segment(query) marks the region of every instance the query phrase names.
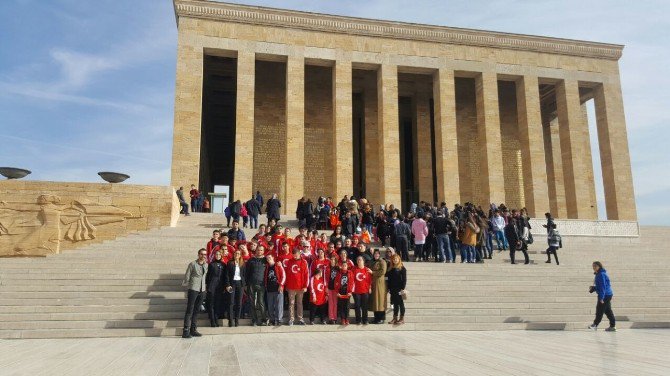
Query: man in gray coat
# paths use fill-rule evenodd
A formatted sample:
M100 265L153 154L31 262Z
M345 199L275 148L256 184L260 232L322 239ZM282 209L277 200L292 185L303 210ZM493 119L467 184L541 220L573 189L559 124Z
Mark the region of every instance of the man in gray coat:
M202 303L204 295L206 291L206 277L208 266L206 262L207 250L202 247L198 252L198 256L197 260L193 261L188 265L182 285L188 288L187 295L187 305L184 320L184 324L182 338L200 337L201 335L197 330L197 314Z

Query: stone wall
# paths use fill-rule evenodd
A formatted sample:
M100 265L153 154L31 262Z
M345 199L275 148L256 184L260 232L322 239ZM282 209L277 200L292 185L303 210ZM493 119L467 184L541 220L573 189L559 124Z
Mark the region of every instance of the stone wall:
M327 67L307 65L305 69L305 137L304 145L305 151L304 156L305 160L304 191L305 196L314 200L322 195L333 195L332 172L333 165L330 157L332 153L333 102L332 97L332 67Z
M255 101L254 114L254 158L252 191L260 190L265 198L269 199L273 193L277 193L283 205L286 204L285 190L286 146L286 64L277 62L256 61Z
M146 230L163 226L175 226L179 215L179 205L172 187L98 183L82 183L8 180L0 182L0 257L23 256L45 256L84 245L113 239L131 232Z

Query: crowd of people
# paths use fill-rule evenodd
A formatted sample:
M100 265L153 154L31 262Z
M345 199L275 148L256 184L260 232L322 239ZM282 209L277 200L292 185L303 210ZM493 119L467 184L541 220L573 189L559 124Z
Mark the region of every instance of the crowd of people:
M455 263L460 255L460 263L482 263L494 256L494 241L498 252L508 250L511 264L516 264L515 252L522 252L525 264L530 264L527 247L534 242L526 209L509 209L503 204L491 204L486 210L470 203L457 204L450 211L445 203L434 205L424 202L412 205L406 214L391 205L381 205L377 212L365 198L344 197L337 205L328 197L319 197L316 202L306 198L300 199L295 212L300 228L295 236L279 222L281 203L275 194L267 202L258 191L248 202L233 201L226 209L227 229L215 230L206 246L198 251L198 259L188 265L184 283L189 289L183 336L198 336L196 316L201 306L205 306L212 326L218 326L218 319L227 318L229 327L238 326L240 318L249 316L253 326L303 325L316 323L349 325L350 309L354 309L355 323L361 325L384 323L389 301L393 308L393 318L388 324L400 325L404 323L407 274L403 261ZM547 263L551 263L551 255L559 266L557 251L563 245L551 213L546 213L547 249ZM264 204L268 224L257 224ZM310 312L308 321L302 316L305 309ZM288 318L284 320L284 309L288 309ZM369 246L374 243L382 247L373 249ZM253 231L248 235L244 233L247 228ZM368 312L374 312L370 320Z

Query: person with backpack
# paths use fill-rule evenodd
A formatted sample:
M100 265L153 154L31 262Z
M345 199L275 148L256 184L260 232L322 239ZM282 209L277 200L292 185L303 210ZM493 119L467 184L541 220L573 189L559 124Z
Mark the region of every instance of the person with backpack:
M546 251L547 259L546 263L551 263L551 255L553 254L556 261L556 265L559 265L559 261L557 255L557 249L562 247L562 241L561 237L559 233L556 229L556 224L553 222L547 225L550 226L548 236L548 244L549 246Z
M613 291L611 287L610 279L601 262L596 261L592 263L592 265L595 277L594 280L594 284L591 291L597 293L597 303L594 323L588 328L595 331L602 320L603 314L606 315L609 321L609 327L604 331L612 332L616 332L616 321L611 306L611 301L613 297Z

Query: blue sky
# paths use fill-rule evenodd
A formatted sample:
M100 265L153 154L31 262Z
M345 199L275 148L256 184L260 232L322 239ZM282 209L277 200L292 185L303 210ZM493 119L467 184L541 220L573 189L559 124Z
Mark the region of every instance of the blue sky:
M0 4L0 157L0 165L32 169L31 180L100 181L97 172L107 170L129 173L133 184L169 184L173 118L176 29L171 0L2 0ZM618 43L626 45L620 64L638 210L641 223L670 225L670 174L665 169L670 163L665 147L670 143L670 116L667 109L670 102L670 76L668 72L670 31L670 2L664 0L637 2L615 0L597 1L443 1L351 0L329 1L249 1L244 3L344 15ZM599 182L597 189L602 216L602 186ZM595 160L596 181L600 181L599 162ZM595 143L595 131L592 126L592 139Z

